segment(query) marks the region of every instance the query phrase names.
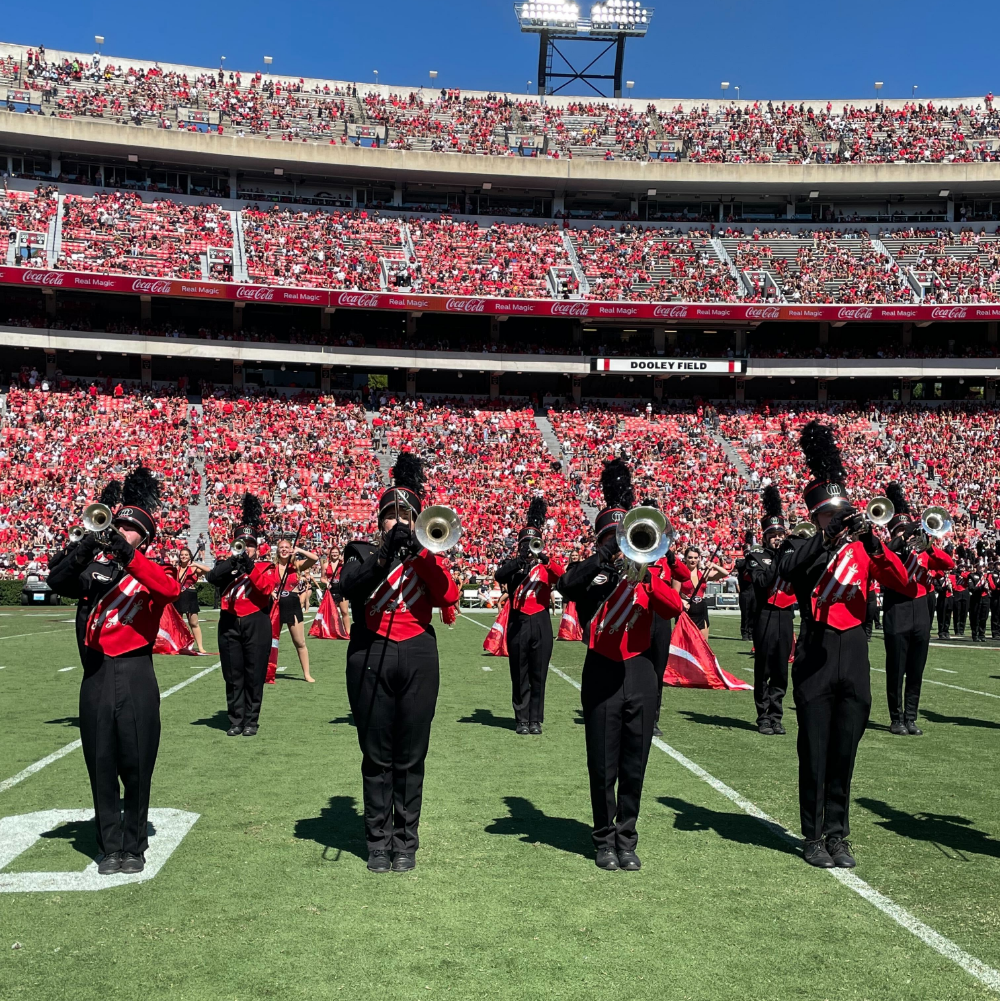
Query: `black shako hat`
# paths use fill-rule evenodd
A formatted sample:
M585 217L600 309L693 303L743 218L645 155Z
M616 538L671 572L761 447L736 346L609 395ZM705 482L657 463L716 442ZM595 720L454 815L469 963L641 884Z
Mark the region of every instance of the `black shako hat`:
M810 516L831 508L846 506L850 504L845 484L846 474L839 449L836 443L831 427L812 420L804 427L800 437L800 445L813 478L806 486L803 495Z
M157 528L152 512L160 507L160 485L150 469L141 464L124 478L121 488L121 505L115 513L113 521L115 525L127 525L139 531L143 536L143 543L148 544L155 539Z
M616 530L617 525L623 521L626 513L634 504L634 496L631 473L627 465L620 458L605 462L601 477L601 486L605 501L605 507L598 513L595 524L595 530L598 543L607 534Z
M541 497L534 497L529 506L525 526L521 528L518 534L518 541L535 538L540 539L547 515L547 506L545 500Z
M419 457L410 452L402 452L398 454L396 462L391 471L394 485L381 494L379 502L379 517L380 521L389 511L394 511L398 505L400 509L412 511L415 516L422 510L422 501L424 490L424 479L423 464Z
M761 498L764 515L760 520L764 538L776 531L786 531L786 524L783 514L783 508L780 493L772 483L762 490Z

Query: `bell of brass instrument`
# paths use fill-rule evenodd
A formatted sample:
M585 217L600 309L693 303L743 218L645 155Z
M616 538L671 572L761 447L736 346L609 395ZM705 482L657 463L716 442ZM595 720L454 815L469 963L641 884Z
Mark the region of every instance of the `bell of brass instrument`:
M530 553L534 556L538 556L543 552L544 544L540 538L532 537L527 541L527 547Z
M232 543L231 548L231 556L238 557L242 555L246 552L246 545L244 541L240 539Z
M953 520L945 508L936 506L930 506L921 513L921 528L929 536L935 538L941 538L950 533L953 527Z
M879 496L870 500L866 506L865 511L865 515L868 521L875 525L884 526L895 516L895 508L892 502L886 497Z
M789 537L800 538L811 538L815 536L817 532L817 526L810 521L803 520L793 525L787 534Z
M659 509L640 506L630 510L616 528L616 538L620 551L629 564L626 575L629 580L636 582L642 580L647 566L664 557L674 536L669 522Z
M69 530L68 536L71 543L78 543L82 540L86 533L86 531L82 525L78 525Z
M96 502L87 506L82 513L82 527L85 533L92 533L100 539L106 539L113 522L113 513L109 506Z
M433 505L421 511L416 520L413 531L418 542L422 547L433 553L443 553L455 547L460 539L462 528L460 519L452 509L441 505Z

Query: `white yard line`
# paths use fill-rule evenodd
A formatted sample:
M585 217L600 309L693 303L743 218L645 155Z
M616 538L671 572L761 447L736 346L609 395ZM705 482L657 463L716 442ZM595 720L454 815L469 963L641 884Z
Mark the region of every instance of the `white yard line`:
M58 673L63 673L75 670L75 666L68 666L58 670Z
M993 698L1000 699L1000 694L991 693L975 690L930 679L924 677L923 683L944 687L964 692ZM885 674L884 669L872 668L873 671Z
M1000 993L1000 972L967 953L956 944L919 920L912 914L872 887L849 870L836 868L824 871L866 900L929 947L950 960L991 989ZM774 833L790 844L800 848L801 839L744 797L661 739L653 737L653 744L697 777L727 798L747 814L753 817ZM550 670L580 691L580 682L550 664Z
M55 762L82 746L82 741L77 739L45 757L33 763L15 775L0 782L0 793L4 792L21 782L50 764ZM208 674L221 666L220 661L174 686L161 694L161 701Z
M990 646L984 646L977 644L969 644L965 645L953 643L937 642L931 642L929 646L939 648L964 651L971 650L976 651L980 650L985 651L1000 651L1000 647Z
M957 676L958 672L956 671L936 667L931 669L939 672L952 674Z
M41 631L29 633L12 635L10 636L0 635L0 642L16 639L24 638L47 635L57 633L71 632L71 629L64 628L62 629Z

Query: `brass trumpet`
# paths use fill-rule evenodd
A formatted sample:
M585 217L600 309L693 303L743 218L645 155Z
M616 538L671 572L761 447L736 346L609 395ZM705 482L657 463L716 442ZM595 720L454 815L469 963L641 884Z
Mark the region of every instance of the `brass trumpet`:
M787 537L804 538L811 538L815 536L818 530L816 525L811 522L806 520L802 520L795 524L787 533Z
M440 505L433 505L421 511L414 524L413 531L418 542L422 547L435 554L446 552L458 544L462 531L461 521L453 509Z
M114 515L109 506L96 502L87 506L82 513L82 526L85 532L92 532L99 535L111 527Z
M82 525L78 525L69 530L68 536L70 543L79 543L83 538L85 536L86 532Z
M533 537L528 540L527 547L530 553L534 556L538 556L544 551L544 542L539 538Z
M674 536L670 523L658 509L643 506L631 509L616 527L616 538L620 551L628 563L626 574L628 581L639 582L644 578L647 566L663 557L669 548Z
M895 515L895 508L892 502L886 497L881 496L871 499L866 506L864 514L868 521L874 525L885 526Z
M241 540L236 540L231 546L231 555L235 557L242 556L246 551L246 544Z
M918 538L918 544L914 547L920 551L929 551L933 544L932 540L941 540L953 530L953 520L945 508L938 506L930 506L923 511L920 518L921 528Z

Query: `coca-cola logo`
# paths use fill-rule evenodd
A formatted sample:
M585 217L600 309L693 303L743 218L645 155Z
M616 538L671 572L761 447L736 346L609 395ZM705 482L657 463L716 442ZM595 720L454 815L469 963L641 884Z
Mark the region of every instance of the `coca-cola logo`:
M132 284L132 291L137 292L145 292L153 294L170 294L172 287L171 283L168 281L145 279L135 279Z
M243 300L264 301L273 301L275 294L273 289L262 287L253 288L253 287L240 286L237 290L237 299Z
M347 292L337 293L336 300L336 305L363 308L377 308L380 304L378 295L370 293Z
M48 286L63 286L65 283L65 275L60 273L35 270L25 270L22 274L22 282L32 284Z
M870 307L843 307L838 310L838 320L863 320L872 319L874 310Z
M482 299L457 299L453 298L447 300L445 307L447 311L455 311L473 313L481 313L485 312L486 306L486 300Z
M684 306L676 305L674 306L656 306L653 311L654 318L677 319L682 319L688 317L688 307Z
M589 303L578 301L571 302L557 302L552 304L550 308L551 315L560 316L585 317L589 315Z
M965 319L967 315L967 309L962 307L954 306L956 307L936 307L932 309L931 313L932 319Z
M747 319L752 319L771 320L780 318L780 310L776 307L748 307L746 313Z

